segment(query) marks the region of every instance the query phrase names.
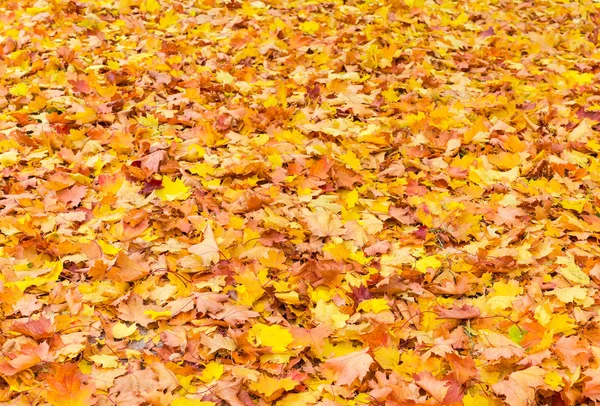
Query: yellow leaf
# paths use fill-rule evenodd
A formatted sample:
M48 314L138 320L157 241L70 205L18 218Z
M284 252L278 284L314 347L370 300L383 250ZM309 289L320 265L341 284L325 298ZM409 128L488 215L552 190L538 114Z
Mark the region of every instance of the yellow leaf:
M113 85L109 85L111 86L97 86L96 88L96 92L103 97L111 98L112 97L116 94L117 90L117 86Z
M97 115L94 109L93 109L86 107L83 111L67 116L66 118L70 120L73 120L80 124L84 124L92 122L97 119Z
M574 210L578 212L579 213L581 213L586 203L586 199L579 199L574 201L572 200L564 200L561 202L561 206L566 209Z
M229 85L235 82L236 79L232 75L228 73L223 71L219 71L216 75L216 80L225 85Z
M551 320L552 310L551 306L549 302L544 303L537 306L534 312L534 318L543 326L547 326L547 325L550 321Z
M60 275L63 269L63 264L61 260L56 262L46 262L44 265L44 269L48 269L49 273L45 276L41 277L30 278L26 278L13 282L6 282L5 285L6 288L17 287L20 291L24 292L28 287L33 286L42 286L48 283L56 281ZM44 273L37 273L41 275Z
M152 128L157 129L160 123L159 123L157 118L151 114L147 114L145 117L143 116L137 118L137 121L142 125Z
M354 207L358 201L359 195L358 191L355 189L351 190L346 196L345 201L347 208L350 209Z
M142 4L141 9L143 12L156 13L160 12L161 8L160 3L156 0L145 0Z
M267 156L267 158L272 165L277 168L282 166L283 164L283 160L280 154L271 154Z
M208 175L212 175L214 173L214 169L210 164L203 162L202 163L198 163L188 168L187 168L189 172L193 174L198 175L203 178L205 178L207 174Z
M472 395L467 393L463 398L462 401L464 406L491 406L495 404L495 402L487 397L482 396L478 394Z
M551 371L547 373L546 373L544 377L544 382L548 385L554 390L557 390L563 386L562 380L563 380L561 376L555 371Z
M12 87L9 89L9 93L14 96L23 96L27 95L29 90L27 84L23 82L21 82L16 85Z
M400 99L400 94L394 89L390 87L388 89L381 93L387 102L393 103L399 101Z
M350 316L346 314L342 313L336 305L332 303L327 304L324 300L319 300L313 312L314 318L318 321L332 325L334 328L338 329L342 328L346 326L346 322Z
M268 108L271 107L275 107L279 104L277 98L276 98L272 95L271 95L263 102L264 107Z
M357 172L361 170L361 165L360 161L357 157L352 151L348 151L348 152L341 156L340 160L344 163L351 169Z
M6 152L0 153L0 164L5 167L13 165L19 162L19 154L16 150L12 149L11 150Z
M590 280L589 276L584 273L579 266L575 263L573 259L568 257L563 256L556 259L556 263L562 265L566 265L566 266L557 268L557 272L570 281L574 283L578 283L586 286L590 284Z
M370 299L362 301L357 308L358 311L362 310L368 312L379 313L383 311L390 310L390 308L387 303L387 300L382 298L376 299Z
M320 26L317 22L313 21L307 21L305 22L300 24L300 28L302 31L311 35L315 34L315 33L319 30Z
M577 300L580 301L585 300L588 296L588 289L586 288L575 286L577 287L559 288L555 289L547 294L556 295L559 300L564 303L569 303L573 302Z
M428 256L418 260L415 265L416 269L422 273L426 273L428 269L428 268L432 268L437 269L441 267L441 262L434 256Z
M393 370L399 366L400 357L400 353L397 348L391 347L382 346L374 351L374 358L379 364L382 368L387 369Z
M404 3L409 7L422 7L424 4L424 0L404 0Z
M128 327L125 323L119 322L118 323L114 325L112 330L114 338L119 339L130 336L131 335L137 330L137 327L135 323L132 324Z
M185 200L190 196L191 192L187 186L183 182L179 177L173 182L168 176L164 176L162 180L162 189L157 190L155 193L160 199L164 201Z
M570 70L565 72L561 75L563 79L578 85L584 85L592 83L595 74L589 73L581 73L574 70Z
M276 392L280 391L289 391L299 384L298 382L290 378L280 379L273 378L265 375L261 375L257 381L250 383L249 388L254 391L258 392L262 394L267 398L273 396Z
M249 333L249 341L255 346L271 347L271 350L276 353L282 353L288 351L287 347L293 340L291 333L286 329L277 325L266 325L258 322L257 324L253 325Z
M160 18L159 27L162 29L164 29L175 24L178 20L178 16L173 10L169 10L165 15Z
M205 368L202 372L200 378L203 381L207 383L212 381L217 380L221 377L224 371L224 368L222 364L213 361L208 363Z
M100 355L96 355L90 356L90 360L104 368L117 368L119 365L117 356L104 354L98 354Z
M492 155L488 156L489 162L493 164L497 167L502 170L509 170L517 166L521 163L521 158L519 154L513 153L502 152L496 155Z
M559 314L557 315L553 314L550 322L547 324L547 328L553 331L557 334L561 333L567 336L573 334L576 330L575 331L576 324L575 320L571 318L568 314Z
M489 296L509 296L514 297L523 293L523 289L516 280L511 280L506 283L501 281L494 283L493 286L494 292Z
M145 310L143 315L147 315L150 316L153 320L162 319L166 319L171 317L172 313L170 310L161 311Z
M104 254L109 255L115 255L119 253L120 251L121 250L111 245L100 239L96 240L96 241L104 253Z

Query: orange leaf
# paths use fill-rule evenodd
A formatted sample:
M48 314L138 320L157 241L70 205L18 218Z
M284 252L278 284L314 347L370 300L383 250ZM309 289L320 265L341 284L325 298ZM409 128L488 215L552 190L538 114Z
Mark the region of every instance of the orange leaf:
M339 385L350 385L357 379L362 380L369 371L371 365L373 364L374 360L368 353L368 348L360 351L355 352L342 356L330 359L323 363L322 368L330 371L337 375L336 383Z
M87 377L80 372L76 364L72 363L66 363L59 366L54 374L46 378L46 383L48 384L48 388L44 395L47 401L54 406L87 406L95 403L92 395L95 389L92 383L86 383Z
M46 318L42 315L38 320L30 320L24 323L19 322L14 324L11 329L12 331L21 333L25 335L29 336L36 340L51 337L54 333L54 329L50 320Z
M131 282L142 278L148 275L149 271L146 266L132 259L123 252L119 252L115 265L107 274L107 277L118 282Z

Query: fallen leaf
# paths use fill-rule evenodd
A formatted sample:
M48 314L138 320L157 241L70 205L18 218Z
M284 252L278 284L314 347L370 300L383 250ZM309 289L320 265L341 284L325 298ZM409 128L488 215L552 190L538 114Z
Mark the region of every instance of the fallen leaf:
M342 356L333 358L326 361L322 364L322 368L333 373L336 378L335 381L337 385L351 385L356 379L361 380L365 377L374 361L374 360L368 353L368 349L365 349Z

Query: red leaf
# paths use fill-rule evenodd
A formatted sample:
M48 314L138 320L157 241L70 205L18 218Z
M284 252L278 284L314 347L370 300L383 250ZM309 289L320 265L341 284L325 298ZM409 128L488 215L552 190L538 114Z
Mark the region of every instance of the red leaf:
M352 292L353 294L358 303L365 300L369 299L373 296L370 293L368 288L364 285L361 285L358 287L351 286Z
M13 325L11 329L12 331L21 333L30 337L36 340L51 337L54 333L54 329L52 325L51 321L42 315L38 320L30 320L24 323L18 322Z

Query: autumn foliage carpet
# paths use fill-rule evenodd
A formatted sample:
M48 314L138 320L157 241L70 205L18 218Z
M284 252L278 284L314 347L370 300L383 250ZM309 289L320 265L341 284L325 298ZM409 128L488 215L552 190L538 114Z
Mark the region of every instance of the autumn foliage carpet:
M592 1L489 1L403 0L380 1L100 0L2 0L0 14L0 404L69 406L434 405L573 405L600 402L600 132L600 51L596 50L600 10Z

